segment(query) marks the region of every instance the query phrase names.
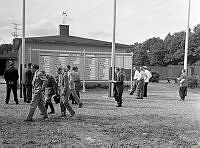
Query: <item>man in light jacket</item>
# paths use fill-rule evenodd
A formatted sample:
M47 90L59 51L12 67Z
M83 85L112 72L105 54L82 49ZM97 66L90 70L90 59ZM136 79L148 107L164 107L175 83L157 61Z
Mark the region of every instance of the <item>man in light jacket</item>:
M149 80L152 76L152 74L150 72L147 68L147 66L143 66L143 67L145 70L146 77L144 87L144 96L142 97L147 97L147 86L149 82Z
M130 95L133 95L134 91L135 92L137 85L138 81L136 80L138 79L140 75L139 72L136 67L133 67L134 72L133 85L132 89L130 93Z

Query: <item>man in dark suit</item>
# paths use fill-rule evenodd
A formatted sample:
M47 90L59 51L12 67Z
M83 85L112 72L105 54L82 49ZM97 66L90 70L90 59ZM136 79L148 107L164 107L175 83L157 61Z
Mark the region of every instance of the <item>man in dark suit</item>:
M116 100L118 105L116 106L118 107L122 107L122 97L124 86L125 75L124 72L124 68L121 68L116 74L116 81L114 81L116 89L115 87L115 89L116 93L115 91L115 100Z
M17 82L19 77L18 72L19 71L15 68L14 63L13 61L9 61L9 68L5 70L4 74L4 78L6 82L7 89L7 93L5 103L8 104L10 97L11 88L14 96L14 99L16 103L16 104L20 104L18 103L17 92Z
M26 98L24 101L28 103L30 103L32 99L32 81L33 77L32 68L32 63L28 63L28 66L26 70L25 71L24 77L25 75L24 82L25 86L26 90L25 88L26 92L26 96L25 94Z

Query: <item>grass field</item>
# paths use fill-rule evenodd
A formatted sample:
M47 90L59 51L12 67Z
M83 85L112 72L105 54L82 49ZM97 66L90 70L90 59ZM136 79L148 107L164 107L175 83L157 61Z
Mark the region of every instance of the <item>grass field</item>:
M107 98L108 91L104 89L90 89L85 93L81 93L81 98L84 104L83 108L80 108L76 105L72 105L76 113L74 117L64 117L59 117L60 111L59 105L55 104L56 114L50 115L48 119L44 121L38 109L36 111L34 117L34 122L26 123L23 122L29 109L29 104L24 103L22 98L17 106L16 106L12 98L7 106L4 102L5 98L5 87L2 83L0 92L1 96L0 103L0 131L1 136L0 143L5 146L38 147L80 147L91 148L96 147L101 148L108 147L112 148L125 147L165 147L190 147L195 148L200 146L200 89L188 90L188 95L186 101L179 101L178 92L178 87L174 84L168 84L165 82L161 83L150 83L148 86L148 98L141 100L134 99L136 96L130 96L128 91L125 90L123 96L123 108L116 108L116 103L113 98Z

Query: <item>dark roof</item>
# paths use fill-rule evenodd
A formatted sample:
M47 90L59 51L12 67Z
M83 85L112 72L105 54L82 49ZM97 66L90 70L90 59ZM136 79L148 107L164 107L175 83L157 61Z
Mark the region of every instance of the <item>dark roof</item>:
M72 36L57 35L55 36L51 36L35 37L30 37L26 38L26 42L32 42L41 43L45 43L62 44L78 45L82 45L99 46L107 46L111 47L112 45L112 43L110 42L97 40L85 38ZM131 45L122 44L116 43L116 47L127 48L131 48Z

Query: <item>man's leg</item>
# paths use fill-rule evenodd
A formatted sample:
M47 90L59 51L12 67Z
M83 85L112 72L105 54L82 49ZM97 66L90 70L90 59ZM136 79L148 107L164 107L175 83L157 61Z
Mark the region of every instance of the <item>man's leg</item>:
M51 110L50 114L56 113L55 112L55 110L52 102L49 102L49 105Z
M26 120L24 121L31 121L33 117L36 107L37 109L38 103L40 98L38 97L41 97L36 94L34 94L33 97L33 99L31 103L30 104L29 114L28 115Z
M23 84L23 92L24 102L25 102L29 101L27 99L27 94L26 96L27 92L26 86L27 85Z
M185 99L185 91L184 87L180 87L179 90L179 95L182 101L183 100Z
M44 104L45 104L44 101L42 93L40 98L37 99L39 100L38 103L38 107L40 110L42 114L43 116L44 114L44 118L48 118L47 112Z
M32 85L27 85L26 88L26 92L27 96L26 94L27 100L27 102L30 103L32 99Z
M133 86L131 91L130 94L130 95L134 95L133 94L135 91L137 86L136 82L137 83L135 79L133 82Z
M147 88L148 82L145 82L144 87L144 96L142 97L147 97Z
M8 104L10 97L11 88L10 84L7 84L6 90L7 88L6 93L7 91L6 97L6 101L5 99L6 104Z
M15 104L20 104L18 103L17 90L17 84L13 84L11 88L12 88L13 93L15 102L17 103Z
M75 89L72 89L71 92L75 101L76 101L79 106L79 108L81 108L83 104L80 100L80 98L78 97L76 92Z
M122 107L122 99L123 89L120 89L118 95L118 101L117 104L118 102L118 107Z
M68 92L67 92L63 99L64 99L63 102L63 103L65 107L69 112L71 115L72 117L75 113L75 111L74 111L69 103L69 97L71 93L70 91Z
M145 83L143 82L140 87L141 87L140 90L140 99L143 99L144 95L144 93Z

